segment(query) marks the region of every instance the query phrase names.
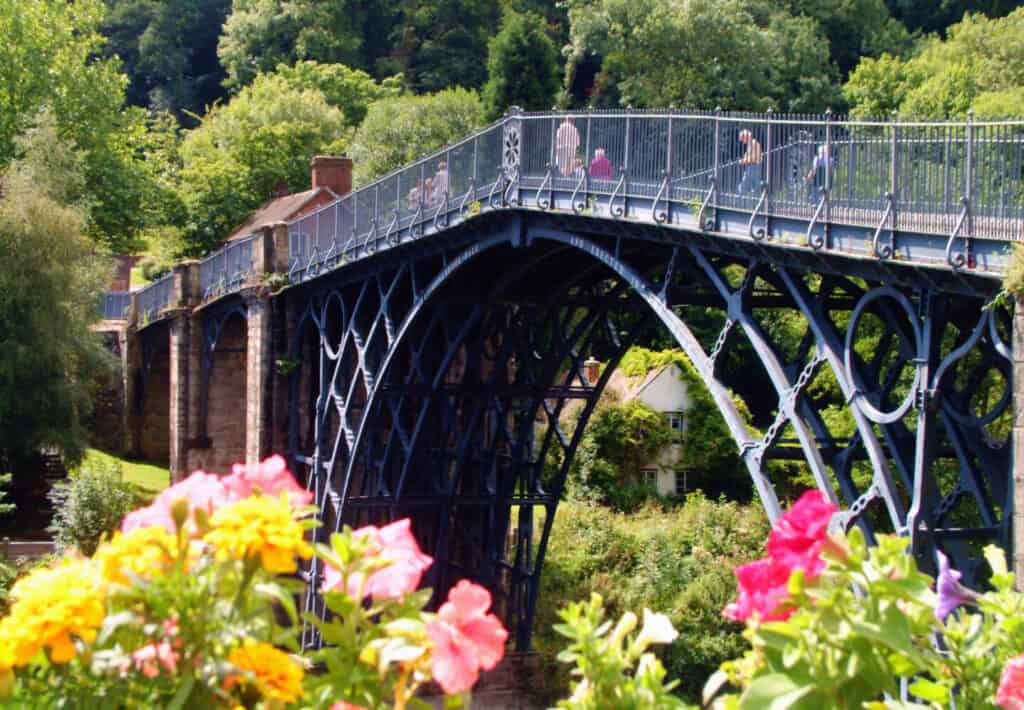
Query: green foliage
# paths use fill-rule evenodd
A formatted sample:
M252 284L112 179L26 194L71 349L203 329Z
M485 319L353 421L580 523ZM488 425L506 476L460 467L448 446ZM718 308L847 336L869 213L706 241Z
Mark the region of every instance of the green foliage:
M129 78L125 99L132 105L170 111L180 120L187 119L189 113L202 113L206 107L225 95L221 83L225 76L217 57L217 44L231 0L108 0L109 11L102 24L102 30L108 41L104 49L106 55L119 57Z
M710 501L697 493L688 497L683 505L665 510L650 505L627 517L605 508L570 502L561 503L552 530L538 597L536 647L546 662L551 663L562 644L550 627L557 621L556 610L590 591L604 596L609 614L618 615L630 609L650 608L665 611L681 637L660 654L671 676L682 679L682 695L695 699L707 676L723 661L739 654L744 645L737 626L721 617L721 610L736 594L731 568L759 556L767 534L767 523L760 507ZM566 675L550 675L549 695L564 694Z
M488 80L481 93L486 115L490 120L498 119L512 105L528 110L547 110L553 104L559 85L558 51L546 32L547 24L542 16L534 14L522 14L507 9L503 19L501 31L490 40L488 47Z
M1019 297L1024 295L1024 245L1018 244L1014 244L1012 248L1012 252L1004 281L1004 289L1013 295Z
M100 541L114 532L125 515L142 503L142 493L137 487L123 482L121 467L116 463L92 460L84 464L66 480L54 484L48 496L54 508L53 522L49 529L54 535L55 548L59 552L73 547L89 557L94 553Z
M670 693L679 682L665 682L666 670L654 653L647 650L652 644L671 643L677 632L663 615L644 610L644 627L635 635L631 635L639 620L633 612L626 612L613 628L611 621L606 621L602 597L593 592L589 602L570 603L559 615L564 622L554 627L557 632L569 639L570 643L559 656L560 661L574 665L571 697L558 703L558 707L570 710L629 710L640 707L662 710L687 707L681 700Z
M328 104L319 90L293 88L282 76L260 76L226 106L215 107L203 119L201 125L187 134L181 147L183 165L179 181L180 196L190 216L184 236L190 253L200 255L223 239L257 207L270 197L277 186L284 181L293 192L309 189L309 163L314 155L340 151L344 144L345 121L341 110Z
M479 89L487 79L487 66L481 59L487 55L488 40L494 28L498 26L501 15L500 4L489 0L401 0L390 39L393 71L402 71L409 87L416 92L437 92L453 87Z
M399 96L401 92L401 76L393 76L378 82L364 71L350 68L342 64L323 64L313 61L300 61L292 65L279 65L273 73L282 78L291 87L298 90L317 90L321 92L326 102L342 111L346 126L355 128L364 120L369 105L380 100Z
M636 399L625 403L602 404L593 412L570 468L567 484L569 495L575 499L609 505L619 510L633 510L652 492L643 489L638 479L641 466L652 459L673 440L674 434L664 416Z
M567 68L567 86L572 84L577 67L595 54L603 59L595 81L592 102L603 105L722 107L727 109L760 110L771 107L784 110L822 110L837 97L833 87L838 75L829 53L829 44L816 20L791 14L755 0L695 0L683 3L675 0L571 0L567 3L570 21L570 43Z
M226 85L237 90L251 83L259 73L271 72L280 64L292 64L297 60L306 59L329 64L338 63L362 68L361 55L363 28L362 23L375 3L361 0L232 0L230 13L224 25L217 52L227 74Z
M351 144L350 154L353 159L356 184L362 184L463 137L483 125L483 111L479 97L475 92L457 88L423 96L405 96L381 100L371 105Z
M0 473L0 517L13 511L16 505L9 503L5 503L3 502L8 492L2 489L11 483L13 476L11 473Z
M982 15L966 15L961 22L949 27L947 38L930 37L923 40L914 55L906 60L884 55L877 60L865 59L851 76L844 91L855 116L877 116L888 110L897 110L904 116L937 119L964 118L973 105L978 116L1018 115L1024 108L1020 93L1024 86L1024 49L1019 40L1024 32L1024 7L1002 18L991 19Z
M83 183L78 154L51 134L49 145L39 142L45 153L32 153L7 172L0 202L0 292L0 406L0 465L20 476L25 462L38 449L56 446L71 462L80 457L88 438L84 423L90 409L96 378L107 371L111 363L99 337L87 329L97 318L97 295L107 284L109 264L96 253L95 245L85 236L83 212L63 202L81 196ZM58 173L49 170L60 165Z

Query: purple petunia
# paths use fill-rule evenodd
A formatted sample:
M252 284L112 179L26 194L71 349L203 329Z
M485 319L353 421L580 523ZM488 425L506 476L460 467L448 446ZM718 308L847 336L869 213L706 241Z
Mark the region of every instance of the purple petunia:
M977 600L978 595L960 583L961 573L950 568L948 558L940 551L936 551L939 562L939 574L936 581L936 591L938 595L938 603L935 611L935 615L939 622L943 622L947 616L962 604L973 603Z

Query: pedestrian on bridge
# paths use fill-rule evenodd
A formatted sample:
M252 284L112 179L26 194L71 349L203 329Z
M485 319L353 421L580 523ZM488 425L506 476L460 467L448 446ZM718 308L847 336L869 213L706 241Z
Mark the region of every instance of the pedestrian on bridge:
M581 140L579 132L570 118L567 116L557 130L555 137L555 162L562 176L567 177L573 174L574 163Z
M761 165L763 158L762 146L749 129L740 130L738 137L739 142L746 146L746 151L739 163L743 168L741 180L737 188L737 193L742 196L748 194L754 195L759 191L761 179Z
M592 178L599 179L613 179L613 167L603 147L598 147L595 151L594 157L589 169L589 174Z

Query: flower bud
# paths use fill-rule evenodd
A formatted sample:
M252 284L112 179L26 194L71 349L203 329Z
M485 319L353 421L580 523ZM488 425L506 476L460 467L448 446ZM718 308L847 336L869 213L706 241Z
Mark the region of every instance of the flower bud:
M636 628L638 620L636 615L632 611L627 611L622 617L607 640L606 645L606 649L619 649L625 636Z
M181 530L184 526L189 514L189 501L185 498L179 498L174 500L170 507L171 516L177 530Z

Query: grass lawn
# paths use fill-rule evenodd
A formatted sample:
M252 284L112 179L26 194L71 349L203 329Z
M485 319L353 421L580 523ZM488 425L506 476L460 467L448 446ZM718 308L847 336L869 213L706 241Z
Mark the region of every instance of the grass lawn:
M169 470L153 464L131 460L114 455L95 449L88 449L83 464L91 462L102 463L117 463L121 466L123 480L137 485L153 492L159 492L169 485Z
M147 285L151 282L143 276L141 267L136 266L131 269L131 284L133 288L136 288Z

